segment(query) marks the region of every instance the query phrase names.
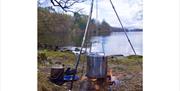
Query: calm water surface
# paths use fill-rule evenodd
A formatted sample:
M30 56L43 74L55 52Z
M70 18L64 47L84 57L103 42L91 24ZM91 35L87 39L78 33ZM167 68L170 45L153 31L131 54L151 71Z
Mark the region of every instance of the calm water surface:
M130 46L126 37L124 33L125 32L114 32L109 36L104 37L102 36L96 36L92 37L91 42L93 42L92 47L92 52L103 52L104 50L105 54L106 55L117 55L122 54L126 56L128 55L132 55L134 54L131 47ZM138 55L142 55L143 48L142 45L143 44L142 41L142 34L144 33L140 32L127 32L128 35L132 44L133 45L135 50Z

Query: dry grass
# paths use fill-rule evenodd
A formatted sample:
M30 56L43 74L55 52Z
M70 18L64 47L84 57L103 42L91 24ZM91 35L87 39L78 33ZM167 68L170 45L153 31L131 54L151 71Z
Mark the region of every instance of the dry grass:
M109 56L108 61L108 66L113 72L113 77L114 75L117 79L117 80L121 82L118 86L112 86L112 91L142 91L142 67L141 69L142 63L142 56L126 56L128 57L117 58L119 57L110 58ZM48 64L44 64L43 62L39 62L43 60L38 60L38 91L67 91L68 87L69 87L69 83L63 84L65 85L59 86L55 85L48 80L48 78L50 70L51 65L53 65L55 60L56 61L60 62L63 64L65 64L65 67L74 67L75 62L75 55L69 52L58 52L43 50L44 51L39 51L38 54L45 53L45 56L46 54ZM86 66L86 63L84 55L83 55L81 59L84 61L81 61L78 70L78 74L76 75L82 75L83 66L83 62ZM81 83L80 81L76 81L74 84L74 88L73 91L79 91L80 83ZM87 67L84 67L84 71L85 73L85 68Z

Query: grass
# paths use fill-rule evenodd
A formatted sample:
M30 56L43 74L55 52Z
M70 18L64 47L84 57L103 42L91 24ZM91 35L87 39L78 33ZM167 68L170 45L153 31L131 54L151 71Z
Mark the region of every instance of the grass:
M50 75L47 74L42 72L38 72L38 91L68 91L66 90L68 89L63 86L58 86L52 83L48 80L48 76Z
M75 64L77 60L76 61L77 58L73 53L68 51L66 52L55 51L46 50L42 50L38 51L38 56L42 54L43 54L47 57L43 58L39 58L38 61L38 67L44 66L43 64L45 64L41 61L45 61L41 59L47 59L47 62L50 64L45 66L47 66L50 66L54 64L54 62L58 61L59 62L60 62L66 66L73 68L74 68ZM80 66L84 61L85 63L86 59L84 55L81 55L80 64L79 62Z
M50 64L48 64L44 65L44 63L40 61L42 61L42 59L38 59L38 91L67 91L67 87L66 85L60 86L55 85L48 80L49 72L50 71L43 71L43 69L48 68L46 69L50 68L50 66L54 64L53 60L57 60L63 64L64 64L66 68L68 64L68 66L72 67L70 68L74 68L74 64L76 63L76 58L74 54L70 52L48 51L50 50L40 50L42 51L38 51L38 56L41 54L45 54L45 55L47 59ZM128 89L132 89L136 89L136 87L140 88L141 90L137 90L138 91L142 91L142 73L142 68L141 68L143 60L142 62L142 58L144 57L140 56L130 55L132 56L127 56L120 58L112 58L108 57L108 68L112 69L115 76L117 76L122 73L128 75L132 75L135 77L130 80L126 81L126 84L128 87ZM83 61L85 65L84 70L86 69L86 59L84 55L82 55L78 70L78 75L80 76L83 69L82 70L83 63ZM124 89L128 90L125 88L123 88L125 85L121 85L122 89L114 90L112 91L126 91ZM79 85L79 81L75 82L75 88L77 89ZM79 90L75 90L73 91L77 91ZM136 91L135 90L131 90L134 91Z

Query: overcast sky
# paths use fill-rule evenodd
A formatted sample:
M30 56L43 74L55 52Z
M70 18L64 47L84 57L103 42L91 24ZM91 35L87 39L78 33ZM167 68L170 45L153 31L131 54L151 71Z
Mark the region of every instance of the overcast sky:
M130 28L142 28L143 20L143 1L141 0L112 0L117 11L121 19L124 26ZM94 4L93 14L92 17L97 19L100 21L105 20L107 22L112 26L119 27L121 27L113 10L109 0L99 0L98 3L98 17L96 18L96 4ZM84 9L80 12L84 14L89 14L90 8L90 2L86 2L84 3L76 4L72 7L75 9L79 9L83 8ZM44 0L42 0L43 3ZM95 2L97 1L95 0L94 0ZM50 4L49 2L48 6Z

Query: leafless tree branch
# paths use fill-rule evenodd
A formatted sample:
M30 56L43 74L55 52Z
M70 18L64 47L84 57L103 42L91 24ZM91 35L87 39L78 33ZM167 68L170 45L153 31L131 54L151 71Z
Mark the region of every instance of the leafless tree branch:
M51 3L55 6L59 6L63 11L67 12L71 11L70 12L72 11L70 10L72 6L76 4L77 3L81 3L86 1L88 0L51 0Z

